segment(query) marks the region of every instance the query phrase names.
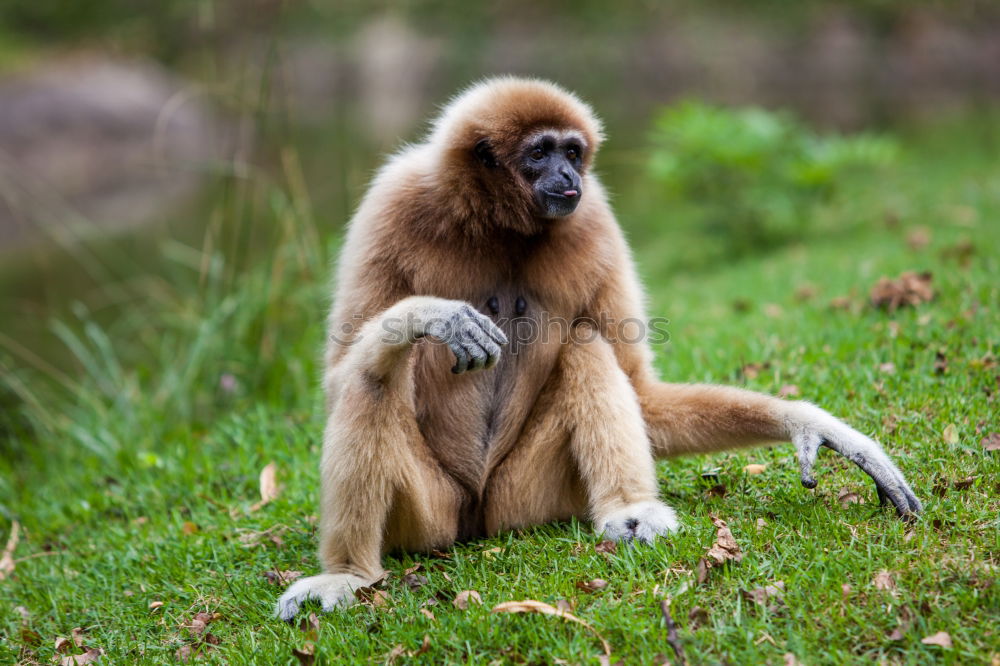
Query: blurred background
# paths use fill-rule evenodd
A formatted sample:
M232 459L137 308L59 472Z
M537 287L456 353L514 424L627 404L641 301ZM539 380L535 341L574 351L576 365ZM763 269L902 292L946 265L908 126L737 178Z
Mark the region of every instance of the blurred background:
M876 205L851 207L911 154L939 150L943 160L994 159L1000 98L1000 6L991 2L739 2L723 0L606 3L593 1L402 2L271 0L34 0L0 4L0 449L16 453L40 436L70 436L90 451L109 456L136 433L163 432L169 423L205 420L243 398L311 405L331 258L344 225L384 153L421 136L427 118L456 91L487 74L514 73L547 77L582 95L605 120L609 139L597 163L647 279L660 283L798 243L813 243L872 224L893 224L914 205L883 191ZM120 411L125 422L112 432L73 424L75 410Z

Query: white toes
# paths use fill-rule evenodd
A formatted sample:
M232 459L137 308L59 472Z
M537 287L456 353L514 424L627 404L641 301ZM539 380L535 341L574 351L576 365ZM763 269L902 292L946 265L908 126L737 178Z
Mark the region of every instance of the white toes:
M344 607L351 605L354 601L354 590L367 585L368 581L362 577L351 574L322 574L295 581L278 600L275 613L282 620L289 621L296 615L302 603L311 599L319 601L324 612L328 612L339 606Z
M629 541L634 539L650 544L655 538L677 530L679 526L675 511L670 507L658 501L647 501L633 504L613 512L597 522L597 531L606 538L619 541Z

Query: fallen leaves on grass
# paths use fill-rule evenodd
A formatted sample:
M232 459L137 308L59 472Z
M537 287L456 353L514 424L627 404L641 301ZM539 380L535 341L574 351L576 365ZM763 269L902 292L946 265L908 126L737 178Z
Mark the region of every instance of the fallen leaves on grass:
M616 554L617 546L616 542L609 540L604 540L595 545L595 551L599 553L611 555Z
M750 590L742 590L744 598L757 604L763 606L767 606L772 599L777 602L781 603L785 585L783 581L777 581L772 584Z
M354 590L354 597L361 603L374 608L387 606L389 599L388 594L383 590L377 588L373 585L371 586L360 587Z
M729 561L733 561L738 562L742 560L743 556L739 546L725 521L719 518L713 518L713 524L717 527L716 541L706 554L709 559L709 564L722 565Z
M194 523L189 521L185 521L182 525L181 529L181 533L186 536L194 534L198 532L199 530L198 526Z
M280 548L284 545L282 537L289 528L285 525L281 524L277 524L263 531L245 531L238 536L238 539L245 548L253 548L258 546L265 547L268 542Z
M307 642L300 648L293 648L292 651L293 656L298 660L300 666L312 666L315 660L315 645L311 642Z
M803 283L795 289L794 294L795 299L801 302L809 301L818 294L818 288L814 285L810 283Z
M269 583L284 587L303 575L301 571L283 570L272 569L262 572L262 574Z
M197 612L185 626L192 636L200 636L204 634L209 624L222 617L220 613Z
M758 475L762 473L766 470L767 466L768 465L764 464L752 463L747 465L743 468L745 472L749 475Z
M696 605L691 608L688 614L688 618L690 629L694 630L707 624L709 616L707 611L703 608Z
M888 591L892 591L896 589L896 583L892 573L883 570L876 575L873 580L873 585L877 590Z
M850 310L853 304L851 298L847 296L839 296L831 299L828 306L832 309L841 310Z
M1000 451L1000 433L991 433L981 440L981 445L985 451L991 452L996 451Z
M157 609L163 606L164 602L158 600L154 600L149 603L148 608L152 611Z
M462 610L468 610L470 603L482 604L482 600L480 594L474 590L466 590L458 593L452 602L454 606Z
M864 504L864 500L856 493L845 487L840 490L837 497L838 502L845 508L850 504Z
M402 578L403 582L412 590L416 590L425 585L428 584L429 580L426 576L414 572L416 568L419 568L419 564L413 571L407 569Z
M60 666L76 666L94 663L98 661L104 653L101 648L89 648L84 653L80 654L63 657L60 661Z
M759 532L763 530L768 524L766 520L762 518L758 518L756 521L756 530Z
M934 645L946 648L952 648L953 646L952 640L949 634L943 631L940 631L936 633L921 639L921 643L927 645Z
M0 557L0 580L6 579L15 569L16 564L13 558L13 553L19 541L20 526L17 520L11 522L10 533L5 547Z
M724 498L728 492L727 487L723 484L717 484L705 490L705 495L710 498Z
M944 442L950 445L958 444L959 440L958 430L955 424L948 424L942 432L942 435Z
M933 275L929 272L918 273L911 271L905 271L895 280L885 277L880 278L870 291L870 301L874 306L884 308L891 312L903 306L916 306L922 303L930 301L935 296L931 284Z
M589 593L601 590L607 587L608 583L606 580L600 579L599 578L588 581L579 581L574 585L582 591Z
M414 657L426 653L430 647L430 639L429 635L425 635L422 642L421 646L415 650L407 650L404 645L398 644L386 655L384 664L392 664L399 658L404 656L409 657Z
M433 612L426 608L419 608L419 612L428 619L432 621L436 621L436 617Z
M906 237L906 242L912 250L921 250L929 244L930 240L930 231L927 227L919 226L909 231Z
M914 618L912 611L904 605L900 610L897 627L890 632L887 638L892 641L902 641Z
M769 361L762 363L748 363L743 365L741 369L744 378L752 380L757 378L763 370L769 369L771 365Z
M554 616L582 625L596 636L601 644L605 655L611 655L610 645L592 625L570 613L540 601L529 600L513 601L501 603L492 609L492 613L535 613Z
M259 487L261 499L249 508L247 512L254 512L278 498L282 489L277 483L276 478L277 468L276 463L270 461L261 471L259 477Z

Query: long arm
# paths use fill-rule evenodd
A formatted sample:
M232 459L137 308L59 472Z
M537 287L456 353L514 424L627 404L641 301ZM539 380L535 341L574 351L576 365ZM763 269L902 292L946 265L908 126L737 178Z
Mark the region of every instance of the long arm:
M654 455L660 457L713 451L790 440L796 447L803 486L811 488L817 485L811 474L820 446L825 446L847 457L874 479L880 501L891 501L901 515L917 513L922 507L901 473L877 443L816 406L804 401L787 401L756 392L725 386L665 383L658 380L652 367L652 355L645 340L638 342L619 340L614 343L618 362L629 376L638 395ZM618 269L609 272L609 279L598 291L590 315L609 324L603 335L614 340L619 322L634 320L646 321L642 306L642 296L627 250L621 240L617 257Z

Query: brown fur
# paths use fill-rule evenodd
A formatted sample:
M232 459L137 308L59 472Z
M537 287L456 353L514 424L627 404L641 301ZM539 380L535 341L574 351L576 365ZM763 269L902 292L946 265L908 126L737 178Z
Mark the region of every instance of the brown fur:
M501 78L472 88L447 108L427 141L395 155L378 175L353 218L341 256L330 331L339 338L328 345L325 384L330 412L321 469L323 488L319 554L328 575L325 590L378 577L382 553L395 548L424 550L507 528L578 516L603 524L632 507L658 504L653 458L793 437L792 403L730 387L663 384L655 377L647 344L615 342L611 330L601 330L592 342L538 341L505 351L493 369L452 375L449 348L426 339L389 345L380 337L380 321L409 312L427 297L464 301L486 315L488 299L496 296L501 315L509 317L519 296L527 303L526 318L536 322L545 314L569 321L588 316L596 321L644 320L643 299L631 256L599 182L588 170L601 139L601 127L585 104L550 83ZM510 167L525 136L538 129L576 129L587 144L582 200L574 214L550 221L535 216L529 189ZM501 166L490 170L472 156L475 144L488 138ZM575 333L590 333L594 324L576 324ZM308 598L310 583L304 583L299 597Z

